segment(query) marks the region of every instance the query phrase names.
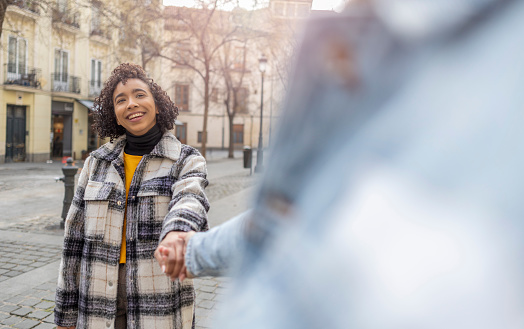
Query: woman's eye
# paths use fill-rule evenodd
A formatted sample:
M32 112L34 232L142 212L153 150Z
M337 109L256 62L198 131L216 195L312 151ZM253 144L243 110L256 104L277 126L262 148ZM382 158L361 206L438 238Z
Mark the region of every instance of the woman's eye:
M141 98L142 97L146 95L142 94L137 94L137 97Z
M125 100L121 99L118 99L116 103L119 104L123 102Z

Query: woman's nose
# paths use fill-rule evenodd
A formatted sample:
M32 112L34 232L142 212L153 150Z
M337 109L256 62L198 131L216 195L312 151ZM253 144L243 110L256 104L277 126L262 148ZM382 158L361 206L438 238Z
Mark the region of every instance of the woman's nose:
M127 108L133 108L138 106L138 105L135 101L134 99L130 98L130 100L129 100Z

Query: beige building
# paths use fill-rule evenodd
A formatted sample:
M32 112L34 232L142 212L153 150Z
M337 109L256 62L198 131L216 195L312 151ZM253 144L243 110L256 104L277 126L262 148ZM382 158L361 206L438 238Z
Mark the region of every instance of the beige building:
M260 130L262 79L262 74L259 68L259 60L263 55L268 61L267 68L264 74L262 129L264 147L267 147L283 101L290 67L290 58L297 45L296 32L310 12L312 0L271 0L268 8L252 11L236 9L231 12L220 12L214 14L211 26L214 30L206 42L206 49L213 49L215 45L225 43L210 61L210 68L213 73L209 79L209 103L207 141L207 149L228 148L231 137L236 150L245 146L257 148ZM181 123L176 129L177 136L182 142L199 147L202 141L205 87L204 82L204 63L198 59L204 51L197 39L188 31L206 19L207 12L201 10L175 7L165 7L164 42L168 59L162 61L163 72L170 72L161 76L162 85L166 87L169 94L180 109L180 114L178 119ZM237 98L235 114L231 128L225 102L228 92L235 88ZM231 86L227 87L224 70L226 66ZM234 30L230 41L226 43L226 38Z
M0 63L3 69L0 75L0 162L57 160L67 156L80 159L99 145L96 134L90 128L92 121L89 108L101 89L112 68L122 61L141 62L141 55L134 43L130 45L125 36L126 27L122 22L121 11L133 12L133 5L142 9L156 5L150 1L146 3L122 2L121 10L111 8L101 2L87 1L56 0L49 2L20 0L7 8L1 39ZM148 68L151 75L155 75L155 67L152 61ZM119 8L116 2L113 7Z
M13 5L8 6L0 42L0 162L61 160L68 155L79 160L101 144L90 127L92 123L91 106L113 68L123 62L133 62L144 66L149 75L162 86L180 109L180 115L174 132L182 142L197 147L201 146L204 109L204 79L187 65L180 64L192 52L198 56L186 63L197 65L202 54L189 38L177 18L158 19L162 12L169 13L174 7L163 7L160 0L140 0L107 2L62 0L41 1L19 0ZM227 148L230 140L229 121L224 101L228 94L225 80L217 61L226 60L233 87L236 91L237 100L231 135L237 149L245 145L257 147L260 123L261 73L258 68L258 60L263 53L270 61L265 75L263 125L264 143L266 147L270 137L270 124L275 122L285 86L287 59L279 50L289 54L293 44L282 46L281 41L287 40L290 35L282 26L294 26L311 6L311 0L271 0L269 8L254 11L238 10L220 13L217 17L227 20L231 26L249 25L256 38L247 37L245 42L229 42L227 47L221 47L212 64L212 71L209 77L209 106L207 132L208 148ZM221 31L216 24L215 41L206 41L211 46L219 40ZM290 3L296 4L292 12Z

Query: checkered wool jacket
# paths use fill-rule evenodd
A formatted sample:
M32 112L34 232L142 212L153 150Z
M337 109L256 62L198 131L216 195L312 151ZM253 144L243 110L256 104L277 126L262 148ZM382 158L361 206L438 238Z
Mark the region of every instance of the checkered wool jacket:
M126 254L126 286L128 305L127 324L129 329L194 328L194 302L195 296L192 280L171 282L162 272L154 258L154 252L159 242L171 231L208 230L207 215L209 204L203 189L209 184L206 178L207 172L205 160L196 149L180 143L170 132L166 132L150 154L144 155L134 174L127 201ZM107 143L92 153L86 160L78 181L78 186L65 223L64 249L60 269L56 296L55 321L56 325L98 329L113 328L116 315L117 284L124 214L126 209L126 199L123 152L126 141L125 134L112 143Z

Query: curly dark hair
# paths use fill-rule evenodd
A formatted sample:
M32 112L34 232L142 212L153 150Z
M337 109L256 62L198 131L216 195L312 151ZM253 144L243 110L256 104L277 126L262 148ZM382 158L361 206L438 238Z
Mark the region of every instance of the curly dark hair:
M164 90L150 78L148 78L146 73L141 66L130 63L123 63L115 68L105 83L100 95L95 99L93 107L95 109L94 114L94 122L93 127L98 133L100 138L110 137L112 141L126 132L125 128L117 124L114 108L113 99L113 94L116 87L121 81L125 85L128 79L139 79L148 85L151 92L154 98L155 103L159 112L156 116L156 121L162 132L173 129L173 126L178 115L178 109Z

